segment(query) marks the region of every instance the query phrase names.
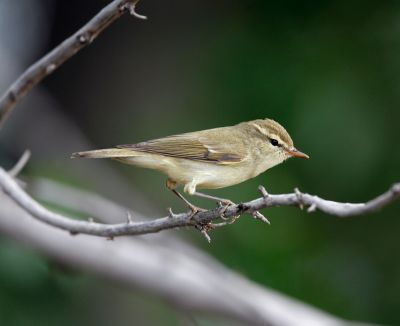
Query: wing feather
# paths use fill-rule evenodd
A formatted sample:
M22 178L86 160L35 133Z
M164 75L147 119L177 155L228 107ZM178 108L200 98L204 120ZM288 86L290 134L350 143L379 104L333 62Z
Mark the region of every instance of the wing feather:
M119 145L118 148L125 148L137 151L162 155L166 156L193 160L221 164L235 164L242 161L243 157L231 151L226 144L217 144L209 139L205 136L200 137L191 133L186 134L176 135L134 144Z

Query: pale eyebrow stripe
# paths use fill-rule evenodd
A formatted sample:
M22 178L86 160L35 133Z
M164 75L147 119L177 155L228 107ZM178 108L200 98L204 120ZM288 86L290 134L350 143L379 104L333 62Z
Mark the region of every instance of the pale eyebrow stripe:
M261 127L257 124L255 123L251 123L252 126L256 129L262 134L267 137L269 137L269 136L265 131L265 129Z
M251 123L251 125L255 128L263 135L268 138L272 138L277 140L279 142L280 146L285 146L285 143L276 133L268 135L265 131L265 129L260 126L259 125L255 123Z

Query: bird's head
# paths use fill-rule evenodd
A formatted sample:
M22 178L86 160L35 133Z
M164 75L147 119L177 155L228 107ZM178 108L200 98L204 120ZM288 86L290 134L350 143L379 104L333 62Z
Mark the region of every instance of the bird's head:
M280 124L273 120L269 119L261 119L248 122L260 139L261 138L263 144L261 148L260 148L265 156L270 160L273 165L278 164L287 159L291 157L305 158L308 159L309 157L308 155L296 149L290 136L286 130Z

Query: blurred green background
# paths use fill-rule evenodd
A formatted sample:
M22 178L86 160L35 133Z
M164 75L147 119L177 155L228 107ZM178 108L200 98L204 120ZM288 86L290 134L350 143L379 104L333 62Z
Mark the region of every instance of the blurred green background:
M95 148L140 141L167 135L227 125L258 118L273 118L286 127L298 148L311 156L309 161L291 160L243 184L209 193L239 202L258 197L257 186L262 183L270 193L289 193L295 188L333 200L354 202L367 200L381 193L400 178L399 122L400 118L400 2L396 1L230 1L171 1L163 2L142 0L137 10L150 18L144 22L125 15L88 48L81 52L43 83L64 116L78 126ZM343 318L393 325L400 325L399 207L397 203L375 214L349 219L342 219L318 213L308 214L295 208L276 208L263 211L273 224L268 227L246 216L231 226L212 231L212 244L208 245L196 231L181 230L184 236L228 266L259 283L285 293ZM94 299L99 294L118 292L119 300L142 305L160 312L149 317L153 323L177 324L176 312L154 298L137 299L138 294L129 293L77 272L68 271L5 239L0 239L0 324L67 324L107 323L92 312L106 303ZM107 2L53 1L37 1L48 29L38 41L43 47L24 62L24 67L56 45L82 25ZM47 176L94 190L89 181L72 177L76 165L92 166L93 161L69 161L70 148L66 149L61 141L55 149L49 148L46 156L36 156L26 171L31 176ZM169 206L180 212L185 208L164 186L165 177L154 172L108 162L110 166L127 179L148 198L158 198L154 203L162 213ZM10 164L19 153L2 138L2 161ZM53 137L44 119L40 132L44 140ZM119 322L132 321L128 307L113 307L126 312ZM35 106L24 109L41 120ZM21 148L27 139L20 133ZM10 121L9 134L14 134ZM78 310L81 318L73 317ZM89 149L76 147L73 151ZM197 201L205 206L211 203Z

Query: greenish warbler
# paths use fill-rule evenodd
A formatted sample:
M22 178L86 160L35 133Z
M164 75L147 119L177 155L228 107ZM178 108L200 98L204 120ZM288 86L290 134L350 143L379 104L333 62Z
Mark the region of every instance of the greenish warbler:
M199 188L212 189L221 188L237 184L254 177L291 157L308 158L310 157L296 149L288 132L276 121L269 119L259 119L231 126L211 129L175 135L134 144L120 145L113 148L95 150L73 153L71 158L111 158L120 162L137 166L157 170L167 175L167 187L183 200L195 213L200 209L193 205L175 189L177 185L184 185L184 191L190 194L218 201L226 205L233 203L228 200L197 192Z

